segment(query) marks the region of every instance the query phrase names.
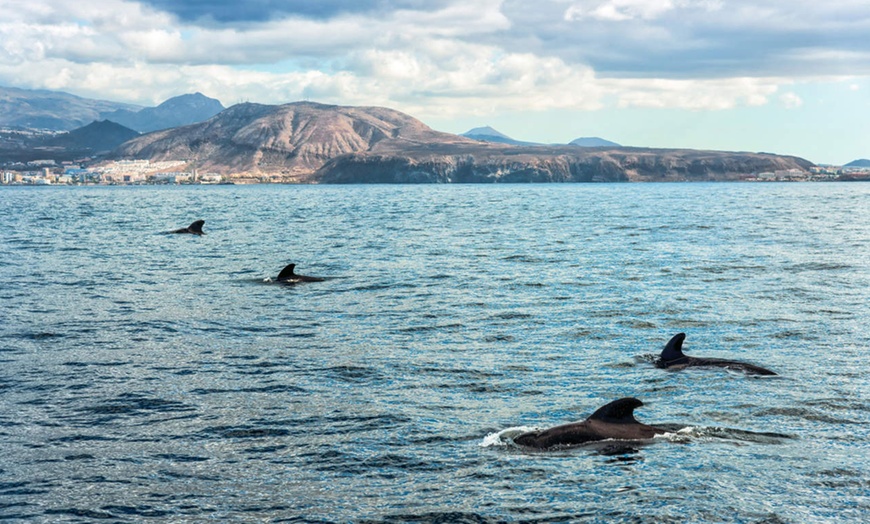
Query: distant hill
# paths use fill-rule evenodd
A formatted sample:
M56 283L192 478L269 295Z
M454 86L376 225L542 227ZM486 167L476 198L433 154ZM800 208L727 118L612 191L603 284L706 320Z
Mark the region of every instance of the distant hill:
M48 145L80 151L89 151L93 153L107 152L113 150L125 142L139 136L140 133L114 122L104 120L102 121L95 121L83 127L53 137L48 141Z
M460 135L479 141L497 143L521 146L545 146L541 143L518 141L488 126L474 128ZM620 144L596 137L581 137L570 142L569 145L584 147L621 147Z
M844 165L843 167L870 167L870 159L858 159Z
M315 183L437 183L604 182L694 180L738 180L752 173L792 169L808 170L813 164L801 158L766 154L668 149L626 148L587 148L567 145L545 146L521 146L475 140L462 136L435 131L413 117L389 108L336 106L305 102L277 106L246 103L233 106L205 122L147 134L122 144L112 155L116 158L132 158L153 160L188 160L199 169L224 174L285 181Z
M87 125L64 133L41 133L25 131L13 131L0 133L0 164L10 162L27 162L39 160L69 161L82 158L101 156L113 150L126 141L138 137L140 133L110 121L95 121Z
M106 119L116 122L129 128L141 132L148 132L176 127L204 121L219 113L225 109L221 102L197 92L193 94L180 95L169 99L157 106L136 111L120 110L102 115Z
M595 148L596 147L621 147L620 144L597 137L582 137L571 141L569 144L575 146Z
M146 132L204 121L223 110L224 106L217 100L198 93L174 97L155 107L145 108L136 105L89 99L62 92L0 87L0 128L58 131L71 131L95 121L109 120L139 132Z
M309 177L327 161L340 155L362 151L378 150L386 144L436 147L441 144L456 142L477 143L459 136L435 131L418 120L398 111L380 107L353 107L328 105L309 102L298 102L276 106L251 103L237 104L206 121L188 126L149 133L126 143L114 153L115 157L160 160L196 159L198 168L223 173L276 173L288 176Z
M18 129L44 129L54 131L69 131L100 119L102 114L119 110L138 111L140 106L107 101L83 98L64 92L22 89L0 86L0 127Z
M512 138L500 132L489 126L480 127L474 128L460 135L464 137L479 141L515 145L541 145L536 143L519 141Z

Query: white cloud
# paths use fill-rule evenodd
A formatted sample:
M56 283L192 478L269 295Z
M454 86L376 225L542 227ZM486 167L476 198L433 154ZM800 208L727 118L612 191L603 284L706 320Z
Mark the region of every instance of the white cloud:
M780 87L795 81L778 68L821 75L825 67L854 68L869 62L870 45L853 47L849 31L866 35L870 10L855 2L830 1L851 13L853 20L840 20L814 3L796 0L792 14L775 0L739 1L698 0L547 0L531 3L518 0L447 0L428 10L401 9L373 14L361 12L318 18L296 16L268 17L262 22L196 24L129 0L79 0L75 2L0 0L0 84L67 90L87 96L150 104L184 92L201 91L228 104L244 100L276 104L306 98L332 103L391 106L415 115L484 114L505 111L564 109L593 110L607 105L712 110L768 104ZM803 20L802 13L812 13L827 32L807 39L813 24ZM778 99L788 107L801 102L792 92ZM780 35L790 23L801 33Z
M784 107L788 109L794 109L799 107L803 105L803 101L800 96L792 92L787 92L782 94L779 98Z
M693 110L725 110L740 106L760 106L769 102L769 97L776 93L783 80L774 78L768 79L736 78L731 79L697 80L618 80L613 87L617 97L619 107L678 108Z
M638 18L654 18L666 11L674 8L671 0L608 0L604 1L596 0L574 2L565 12L564 19L568 21L574 21L589 18L607 21L623 21Z
M722 8L722 1L718 0L581 0L573 2L564 13L564 20L569 21L576 21L586 19L596 19L602 21L620 22L637 19L654 20L671 11L678 9L699 9L705 11L715 11Z

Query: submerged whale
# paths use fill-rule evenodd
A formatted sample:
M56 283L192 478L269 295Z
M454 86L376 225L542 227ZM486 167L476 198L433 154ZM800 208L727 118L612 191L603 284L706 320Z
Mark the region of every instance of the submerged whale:
M571 423L542 430L526 432L514 438L513 442L522 446L543 449L572 446L592 442L611 439L618 440L648 440L656 435L667 433L665 429L640 423L633 416L634 409L643 405L642 401L629 397L613 401L601 407L584 421Z
M187 234L202 235L206 234L201 230L204 224L204 220L197 220L190 224L188 227L170 231L170 233L177 234Z
M297 274L294 272L296 264L291 263L284 268L279 274L276 279L278 282L290 284L301 282L320 282L326 280L322 278Z
M655 366L659 368L678 370L690 367L718 367L735 370L742 371L748 374L765 375L777 375L775 372L758 366L742 362L722 359L712 358L689 357L683 354L682 349L682 344L686 337L685 333L679 333L671 338L664 348L659 359L655 361Z

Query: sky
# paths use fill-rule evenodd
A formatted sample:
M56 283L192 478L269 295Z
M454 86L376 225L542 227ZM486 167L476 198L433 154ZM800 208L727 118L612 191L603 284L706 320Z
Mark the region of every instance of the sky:
M486 124L518 140L562 144L579 137L597 136L628 146L756 151L800 156L816 163L840 164L870 156L870 3L866 0L140 0L0 0L0 86L59 90L86 97L153 106L173 96L198 91L227 105L243 102L279 104L304 100L343 105L391 107L414 116L437 130L458 134Z

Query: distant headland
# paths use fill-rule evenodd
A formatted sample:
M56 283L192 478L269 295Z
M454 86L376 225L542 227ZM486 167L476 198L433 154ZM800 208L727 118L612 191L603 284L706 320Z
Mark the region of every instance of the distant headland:
M7 121L0 120L0 164L3 170L2 183L134 184L153 183L299 183L320 184L381 183L499 183L687 181L858 180L867 176L870 169L862 165L842 167L818 166L800 157L763 153L629 147L596 137L580 138L569 144L540 144L517 141L487 126L459 135L436 131L411 116L389 108L343 106L304 102L275 105L244 103L225 108L217 101L198 93L171 99L154 108L119 107L103 101L93 101L89 110L87 99L39 91L33 100L49 98L55 113L40 120L3 108ZM95 113L104 118L73 129L59 129L72 124L62 118L64 99L75 115ZM55 123L55 129L28 129L22 122ZM27 90L12 90L19 100L28 96ZM40 107L35 101L25 106Z

